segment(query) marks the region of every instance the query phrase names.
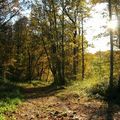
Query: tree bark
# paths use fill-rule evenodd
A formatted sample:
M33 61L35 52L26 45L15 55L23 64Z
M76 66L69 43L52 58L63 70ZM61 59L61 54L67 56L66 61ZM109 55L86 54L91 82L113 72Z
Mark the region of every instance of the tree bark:
M113 33L111 28L110 30L110 34L109 32L110 36L110 74L109 87L110 91L112 91L113 87ZM111 0L108 1L109 13L109 21L113 20L112 19L112 5ZM110 92L110 94L111 94L111 93Z
M83 14L82 17L81 23L82 25L81 24L82 28L82 80L84 80L84 32L83 19Z
M65 83L65 75L64 71L65 67L65 57L64 44L64 28L65 30L64 25L64 0L62 0L62 63L61 64L62 68L61 72L62 70L62 79L61 84L64 85Z

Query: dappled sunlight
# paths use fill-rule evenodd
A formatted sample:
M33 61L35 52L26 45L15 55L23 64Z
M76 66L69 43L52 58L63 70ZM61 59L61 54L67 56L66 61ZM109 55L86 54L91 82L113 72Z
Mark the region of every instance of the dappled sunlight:
M120 50L120 7L119 0L107 0L109 1L101 0L2 0L0 3L0 73L0 120L115 120L120 120Z

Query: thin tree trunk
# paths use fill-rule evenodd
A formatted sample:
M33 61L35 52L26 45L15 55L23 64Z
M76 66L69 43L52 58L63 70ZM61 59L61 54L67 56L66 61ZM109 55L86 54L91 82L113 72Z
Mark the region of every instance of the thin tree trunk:
M76 67L77 68L76 62L77 64L76 58L77 54L76 41L77 32L75 28L74 37L74 41L73 42L75 46L74 45L73 52L73 75L74 77L72 78L76 79L77 71Z
M84 80L84 30L83 21L83 17L82 15L81 25L82 23L81 27L82 25L82 80Z
M120 16L119 13L120 15L118 7L119 0L117 0L115 6L115 10L118 23L118 47L120 50ZM118 88L120 91L120 69L119 71L118 84Z
M110 29L110 74L109 87L110 91L112 91L113 85L113 36L112 29ZM111 22L112 18L112 7L111 0L109 0L108 4L109 2L109 19Z
M76 9L74 13L74 15L75 21L74 19L75 23L74 22L75 29L74 34L73 37L74 42L73 40L75 47L74 45L73 53L74 57L73 55L73 71L74 79L77 79L78 67L78 43L77 38L78 30L77 26L78 28L77 24L78 26L78 7L76 7Z
M62 12L62 63L61 64L62 68L61 72L62 70L62 85L66 84L65 83L65 75L64 71L65 67L65 57L64 44L64 28L65 30L64 25L64 0L62 0L62 9L63 7Z
M30 65L32 65L31 61L32 63L31 58L31 54L29 50L28 51L28 79L31 83L32 79L32 66Z

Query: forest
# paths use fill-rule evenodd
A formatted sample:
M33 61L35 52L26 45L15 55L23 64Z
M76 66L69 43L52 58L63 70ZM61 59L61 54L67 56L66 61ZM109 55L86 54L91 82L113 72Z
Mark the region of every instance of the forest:
M120 0L0 0L0 74L0 120L119 120L120 118Z

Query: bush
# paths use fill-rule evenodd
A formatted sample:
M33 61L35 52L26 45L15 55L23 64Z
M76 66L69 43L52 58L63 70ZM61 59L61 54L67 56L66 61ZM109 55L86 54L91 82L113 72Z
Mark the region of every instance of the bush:
M90 89L89 93L91 94L89 94L91 98L92 97L99 99L103 99L107 101L111 101L115 103L120 104L120 93L119 95L120 91L118 87L118 83L117 80L114 80L113 86L111 91L109 88L109 84L108 81L103 81L99 83L98 83L91 88Z
M106 97L106 93L108 86L108 82L106 81L98 83L97 84L90 88L89 92L90 96L96 98L100 99L104 99Z

